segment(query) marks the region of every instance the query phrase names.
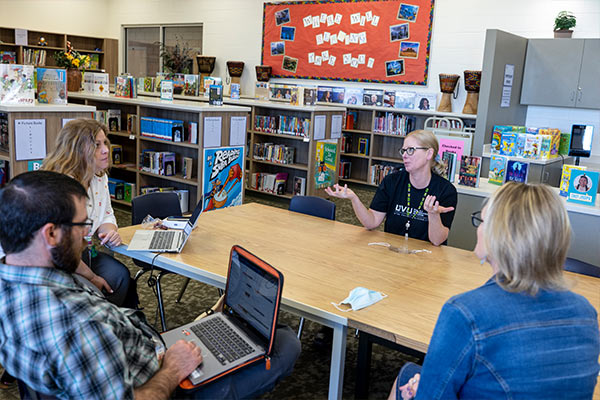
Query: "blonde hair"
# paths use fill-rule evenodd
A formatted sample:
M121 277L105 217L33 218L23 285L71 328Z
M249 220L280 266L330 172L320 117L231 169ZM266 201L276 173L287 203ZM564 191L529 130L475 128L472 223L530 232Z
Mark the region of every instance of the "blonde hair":
M70 121L62 128L57 137L55 149L46 156L41 169L62 173L72 177L81 183L84 187L88 187L95 173L95 163L96 137L100 131L108 132L106 126L95 120L82 118ZM106 170L98 172L98 176L105 174ZM110 148L110 142L106 138L106 143Z
M442 175L445 168L443 163L438 159L439 143L436 136L432 131L424 130L416 130L409 133L406 137L413 137L418 141L421 146L433 149L434 154L431 163L431 171L438 175Z
M498 270L496 278L498 282L505 290L513 292L524 292L534 295L541 288L562 290L566 288L562 272L568 249L570 245L571 229L567 212L559 197L547 185L510 182L502 186L488 201L484 223L485 244L489 258Z

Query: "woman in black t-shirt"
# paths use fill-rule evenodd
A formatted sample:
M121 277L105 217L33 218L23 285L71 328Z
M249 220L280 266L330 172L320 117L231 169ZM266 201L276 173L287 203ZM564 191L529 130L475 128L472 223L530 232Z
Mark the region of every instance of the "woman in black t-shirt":
M385 220L384 231L429 241L435 245L445 244L452 222L457 201L457 193L455 187L447 180L439 175L443 169L443 164L436 160L439 147L437 139L431 131L418 130L410 133L405 139L400 153L404 162L404 170L387 175L378 188L369 209L364 206L358 197L352 190L337 184L330 188L326 188L326 193L333 197L350 199L356 216L367 229L375 229Z

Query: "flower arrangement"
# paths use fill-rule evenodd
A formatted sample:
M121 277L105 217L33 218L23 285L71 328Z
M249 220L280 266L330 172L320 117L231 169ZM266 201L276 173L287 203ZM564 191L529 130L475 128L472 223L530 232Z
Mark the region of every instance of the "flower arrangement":
M190 47L188 43L180 44L180 38L176 37L176 43L174 47L168 46L163 43L158 42L160 49L160 56L163 60L163 67L165 72L170 73L179 73L188 74L192 72L193 64L193 48Z
M68 40L66 46L67 50L54 53L54 58L58 67L69 69L85 69L90 63L90 57L87 55L83 55L78 52L72 48L71 44Z

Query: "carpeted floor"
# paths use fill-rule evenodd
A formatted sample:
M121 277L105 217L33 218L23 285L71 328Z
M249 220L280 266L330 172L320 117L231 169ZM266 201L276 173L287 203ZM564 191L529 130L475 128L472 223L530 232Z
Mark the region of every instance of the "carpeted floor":
M263 395L263 399L327 399L329 376L330 350L324 351L313 345L313 338L320 328L319 324L307 320L302 338L302 352L292 375L284 380L270 393ZM163 295L168 326L173 327L190 321L202 311L213 304L218 298L217 291L214 287L191 281L180 304L175 302L184 278L170 273L162 279ZM371 366L371 382L369 398L376 399L387 398L391 386L400 367L410 357L378 345L374 345ZM353 398L356 375L357 338L354 331L349 331L347 340L346 363L343 392L343 398ZM160 325L157 315L157 303L155 295L148 285L148 273L138 281L138 291L142 305L149 322L154 324L157 329ZM359 225L349 201L334 199L337 205L336 220ZM245 202L257 202L287 209L290 202L266 195L246 193ZM117 208L115 212L120 226L130 225L130 211L124 208ZM374 193L374 189L359 187L352 187L367 206ZM298 325L299 317L283 311L280 317L281 321L296 330ZM18 392L15 387L0 391L0 399L19 399ZM116 256L130 268L133 277L139 269L128 257Z

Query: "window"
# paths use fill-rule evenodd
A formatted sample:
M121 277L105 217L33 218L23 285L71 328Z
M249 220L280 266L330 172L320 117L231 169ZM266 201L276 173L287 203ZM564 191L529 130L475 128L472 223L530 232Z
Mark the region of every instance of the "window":
M184 45L192 49L192 54L202 54L202 24L191 24L189 25L155 25L133 26L123 26L126 46L125 49L125 71L136 77L151 76L155 76L157 72L163 72L162 61L160 55L160 43L165 43L168 49L173 49L177 43ZM198 69L195 60L192 60L191 72L197 75Z

